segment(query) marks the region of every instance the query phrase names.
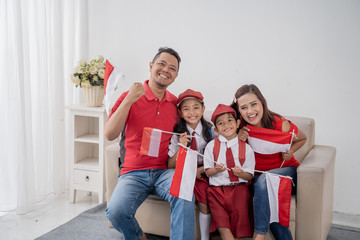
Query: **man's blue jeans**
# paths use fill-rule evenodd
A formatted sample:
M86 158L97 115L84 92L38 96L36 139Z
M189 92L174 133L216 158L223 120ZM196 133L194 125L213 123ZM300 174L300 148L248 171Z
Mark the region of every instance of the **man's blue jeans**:
M170 195L169 191L173 177L174 169L148 169L146 170L140 170L129 172L120 176L111 198L109 201L106 211L107 216L113 227L124 235L124 238L130 240L141 239L142 231L135 217L136 210L144 201L150 193L158 196L170 203L171 218L170 221L171 228L170 233L170 239L194 239L194 224L195 220L194 215L194 202L187 201Z
M259 234L263 234L264 235L268 233L269 227L276 240L291 240L292 236L289 228L283 226L278 223L270 223L270 209L266 184L265 177L265 173L260 175L256 175L254 179L254 206L255 228L255 232ZM279 168L271 170L269 172L281 175L293 177L293 181L296 185L297 167L286 167L282 168Z

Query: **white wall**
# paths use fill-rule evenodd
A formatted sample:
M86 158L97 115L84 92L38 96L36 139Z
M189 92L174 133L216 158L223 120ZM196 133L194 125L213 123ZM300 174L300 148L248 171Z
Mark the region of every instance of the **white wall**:
M359 91L360 87L360 1L352 0L269 1L209 0L197 1L143 0L129 1L106 0L92 0L88 2L89 10L89 58L101 53L125 73L128 81L143 81L149 76L148 65L160 45L172 47L180 53L182 60L179 76L169 90L177 95L188 88L201 91L204 96L207 109L214 109L218 103L230 104L237 88L246 83L254 83L258 85L267 99L270 109L285 115L296 115L314 118L316 122L316 144L336 146L337 150L335 175L334 210L346 213L360 214L360 189L357 183L360 163L357 151L360 133ZM129 83L125 82L122 87L128 89Z

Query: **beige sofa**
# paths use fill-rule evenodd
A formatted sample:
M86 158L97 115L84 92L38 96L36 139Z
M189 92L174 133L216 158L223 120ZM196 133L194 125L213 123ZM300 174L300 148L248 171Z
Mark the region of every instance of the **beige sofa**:
M321 240L326 239L332 223L333 209L334 166L336 151L334 147L327 146L315 145L315 124L313 119L301 117L290 117L286 117L295 123L307 136L307 141L303 147L295 153L295 157L300 163L298 170L297 195L292 197L291 203L290 224L290 229L295 240ZM136 214L137 219L144 232L164 236L169 236L170 230L170 211L168 202L164 201L158 197L150 195L145 202L141 205ZM107 147L105 151L105 170L107 199L109 200L114 189L117 181L119 169L118 170L119 147L118 142ZM196 218L195 229L195 239L200 239L198 221ZM212 112L207 111L204 116L209 119ZM271 233L266 239L272 239Z

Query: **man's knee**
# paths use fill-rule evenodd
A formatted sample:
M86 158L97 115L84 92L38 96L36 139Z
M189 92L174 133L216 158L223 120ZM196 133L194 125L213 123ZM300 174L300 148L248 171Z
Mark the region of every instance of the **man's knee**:
M255 194L256 192L260 193L258 192L263 192L267 190L265 175L263 174L259 176L257 180L254 184L254 186Z
M121 223L123 218L124 219L129 218L129 213L128 208L115 204L115 207L113 204L109 204L107 208L106 209L106 215L110 222L112 223L116 222L117 223Z

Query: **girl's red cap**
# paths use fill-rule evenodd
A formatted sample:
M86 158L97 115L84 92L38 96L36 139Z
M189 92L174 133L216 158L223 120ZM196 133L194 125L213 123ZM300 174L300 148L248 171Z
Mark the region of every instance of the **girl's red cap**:
M190 89L187 89L187 90L179 95L177 102L177 106L178 106L182 103L181 102L188 98L195 98L201 102L203 102L203 97L201 93Z

